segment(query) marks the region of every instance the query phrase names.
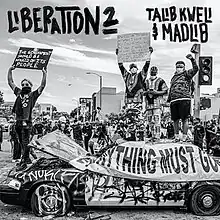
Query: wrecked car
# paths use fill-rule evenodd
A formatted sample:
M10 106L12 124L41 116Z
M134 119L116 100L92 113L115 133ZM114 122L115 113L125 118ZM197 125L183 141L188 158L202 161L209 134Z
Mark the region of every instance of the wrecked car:
M218 159L208 155L196 146L189 143L173 143L169 142L163 143L126 142L113 146L97 157L89 156L86 151L65 135L55 131L32 143L32 146L41 151L48 153L51 156L47 158L41 158L25 170L17 172L14 169L9 172L8 177L0 184L0 197L1 201L8 204L19 205L30 207L36 216L45 216L49 215L62 216L66 214L72 209L79 206L100 207L125 207L138 206L147 207L151 206L160 207L164 206L169 207L185 207L190 211L197 215L218 215L220 211L220 162Z

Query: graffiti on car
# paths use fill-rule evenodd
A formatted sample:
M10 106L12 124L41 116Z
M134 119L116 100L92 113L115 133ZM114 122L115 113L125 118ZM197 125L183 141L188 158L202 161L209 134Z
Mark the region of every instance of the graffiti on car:
M93 201L102 201L106 200L107 201L110 199L115 198L119 205L121 204L126 205L126 204L139 205L138 203L144 204L148 204L150 201L154 201L158 205L162 202L164 203L168 201L173 201L174 203L180 201L184 202L185 196L185 191L188 183L183 183L151 182L144 180L134 180L126 179L110 176L103 175L95 173L91 173L88 178L86 185L87 187L86 192L89 203Z

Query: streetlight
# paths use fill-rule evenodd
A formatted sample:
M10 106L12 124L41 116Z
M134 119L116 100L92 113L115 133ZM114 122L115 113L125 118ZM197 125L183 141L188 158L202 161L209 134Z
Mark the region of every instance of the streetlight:
M76 101L77 103L77 121L79 118L79 101L77 99L73 98L72 97L72 101Z
M102 76L96 73L92 72L86 72L86 74L90 74L95 75L99 77L99 81L100 91L100 107L102 110Z

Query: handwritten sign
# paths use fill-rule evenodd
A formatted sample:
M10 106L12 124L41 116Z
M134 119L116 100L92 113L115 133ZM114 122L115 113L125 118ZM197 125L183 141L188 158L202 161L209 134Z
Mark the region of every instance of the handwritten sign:
M17 68L36 69L40 69L46 68L47 65L49 61L50 57L52 53L52 49L31 48L22 47L21 46L14 61L13 65Z
M118 62L128 62L145 61L150 58L149 48L150 44L150 33L130 33L132 34L128 34L118 35L117 38L118 58Z

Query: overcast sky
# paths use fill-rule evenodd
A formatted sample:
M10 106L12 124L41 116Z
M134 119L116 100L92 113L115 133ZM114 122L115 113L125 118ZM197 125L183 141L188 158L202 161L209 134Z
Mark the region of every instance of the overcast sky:
M97 73L103 76L103 86L116 87L118 92L124 91L124 83L119 71L115 54L116 42L117 35L102 35L102 21L107 17L103 13L104 9L109 6L113 6L116 12L114 17L119 20L119 24L114 27L118 29L118 34L145 32L152 32L152 22L148 20L148 15L145 8L156 8L175 6L178 8L183 7L203 6L212 7L212 23L208 24L209 36L209 41L201 45L201 55L209 55L214 57L213 74L213 86L203 86L200 92L207 93L215 93L220 85L220 46L219 42L220 36L220 25L219 6L220 4L218 0L151 0L15 0L0 0L0 26L1 30L0 35L0 58L1 62L0 75L0 90L4 92L4 97L5 101L14 101L15 97L7 84L6 78L8 69L13 62L19 47L52 48L53 52L48 67L48 78L47 85L43 93L37 102L46 103L50 103L54 105L61 111L69 111L76 107L76 102L72 100L81 97L89 97L99 89L99 78L93 75L85 75L88 71ZM90 35L85 35L84 28L80 34L65 34L35 33L31 31L24 33L20 30L16 31L12 33L8 33L8 25L7 10L18 11L24 7L34 8L46 6L79 6L82 12L86 6L94 15L95 6L100 6L101 16L100 34L96 35L92 34L92 29ZM151 60L151 65L156 65L159 69L159 75L164 78L168 85L175 69L175 61L180 60L185 61L187 68L191 67L190 62L184 57L188 54L193 43L188 41L183 43L175 42L170 42L169 39L163 40L158 35L158 40L151 39L151 44L154 49ZM20 86L20 81L25 77L31 79L35 89L40 84L42 73L38 70L15 69L13 77L16 84ZM60 25L60 14L56 12L56 16ZM144 63L138 63L140 69Z

